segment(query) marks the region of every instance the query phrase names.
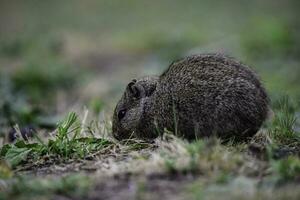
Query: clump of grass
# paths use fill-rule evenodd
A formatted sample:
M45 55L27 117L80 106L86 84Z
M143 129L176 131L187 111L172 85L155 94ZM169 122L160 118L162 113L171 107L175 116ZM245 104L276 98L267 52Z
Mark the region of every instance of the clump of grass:
M50 143L49 150L50 152L54 152L59 155L61 155L64 157L68 157L73 153L76 148L75 147L77 135L79 134L78 130L80 129L80 124L78 124L78 117L75 113L71 112L66 118L66 119L58 124L56 139L54 140L50 140L49 143ZM70 138L69 134L72 133L73 131L73 137ZM74 126L76 126L71 130L69 129Z
M72 158L84 158L92 153L100 150L113 144L113 142L102 138L88 137L84 137L80 136L81 125L78 121L78 116L72 112L68 114L65 120L58 124L57 133L54 139L50 139L47 143L45 143L37 137L38 143L29 143L25 141L21 140L13 144L7 144L2 147L0 155L4 159L13 167L15 167L24 161L30 156L37 159L45 155L53 155L64 160Z
M275 104L277 108L275 116L269 129L269 133L270 135L277 144L290 144L295 142L300 143L300 135L295 130L296 118L295 113L295 109L291 101L288 96L284 96Z

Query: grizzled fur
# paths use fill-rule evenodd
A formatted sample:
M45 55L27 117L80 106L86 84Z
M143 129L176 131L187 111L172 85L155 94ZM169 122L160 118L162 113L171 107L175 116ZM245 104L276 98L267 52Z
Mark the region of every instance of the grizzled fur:
M125 139L132 136L143 139L152 139L163 133L165 129L169 130L188 139L193 139L207 136L216 135L222 138L235 138L244 140L254 135L259 129L264 121L267 117L269 109L269 100L265 90L261 84L256 74L248 67L230 58L216 54L207 54L203 55L197 55L188 57L173 63L169 67L161 76L150 76L134 80L129 83L121 99L118 103L115 109L113 119L113 134L116 139Z

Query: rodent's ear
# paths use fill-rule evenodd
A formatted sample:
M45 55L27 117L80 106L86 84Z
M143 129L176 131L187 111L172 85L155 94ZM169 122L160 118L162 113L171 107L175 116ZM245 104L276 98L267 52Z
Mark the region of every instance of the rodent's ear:
M137 82L135 79L133 80L128 84L127 88L130 93L136 98L141 98L145 97L145 91L142 85L137 84Z
M134 79L128 84L127 89L131 90L132 86L136 84L137 80L135 79Z

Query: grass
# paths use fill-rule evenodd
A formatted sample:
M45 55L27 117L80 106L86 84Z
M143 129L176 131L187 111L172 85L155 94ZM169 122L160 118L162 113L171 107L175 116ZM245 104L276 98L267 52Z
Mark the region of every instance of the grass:
M88 119L88 112L84 112L82 117L71 111L65 118L55 125L55 129L48 138L40 137L42 129L38 129L36 137L27 141L20 139L12 144L5 144L0 150L1 162L0 166L1 188L0 198L50 198L57 195L61 195L65 197L89 197L86 191L100 193L95 187L91 187L106 181L117 182L114 177L126 176L133 177L133 182L137 184L137 197L142 198L149 194L149 189L143 179L146 179L147 183L154 184L149 177L157 175L175 179L173 184L178 184L177 177L193 177L193 180L187 183L181 189L182 194L192 195L194 199L218 198L213 194L230 193L233 200L241 197L239 191L249 187L254 188L252 195L249 199L273 197L272 195L257 188L264 187L268 191L280 190L288 192L290 187L283 189L290 184L296 188L299 182L299 158L300 146L297 114L299 107L296 101L286 95L273 101L274 119L269 123L265 125L265 129L255 136L251 142L239 144L228 142L224 144L218 138L200 139L193 142L188 142L171 134L166 134L158 139L153 143L148 143L132 139L119 144L105 134L111 133L111 124L109 120L100 125L99 120L105 105L99 100L88 101L93 115L92 119ZM10 103L10 112L13 111L14 120L11 120L11 125L23 118L23 125L33 121L30 117L35 115L30 109L26 111L28 118L21 114L21 110L16 109L13 99ZM35 173L50 174L50 178L43 179L39 177L29 182L24 181L29 178L23 175L27 172L30 174ZM77 170L89 174L72 178ZM56 173L67 174L64 178L54 178ZM290 197L295 198L299 197L299 193L293 192ZM84 184L90 181L91 175L93 179L89 185ZM125 184L130 185L130 181L126 179ZM30 105L26 100L24 105ZM18 127L15 131L20 134ZM280 197L287 198L287 194ZM4 109L7 105L1 104ZM180 190L170 191L176 193ZM252 145L256 146L253 150Z
M94 166L94 170L98 171L100 180L110 180L112 176L121 176L129 173L135 177L140 177L146 174L159 174L170 177L193 176L194 180L183 189L189 196L194 194L193 199L201 199L206 195L211 196L216 187L218 192L222 192L224 187L226 191L235 191L238 184L242 184L242 188L250 183L254 189L261 185L271 190L277 187L281 188L289 184L298 183L300 175L300 167L299 150L290 153L278 159L271 155L276 153L277 147L289 147L290 141L294 142L292 147L299 146L298 141L292 140L295 136L285 132L281 134L287 134L291 137L278 137L278 131L288 131L285 123L279 123L271 124L269 130L265 132L270 134L259 134L254 137L270 137L272 142L268 143L260 142L265 140L254 138L250 144L241 144L229 143L223 144L218 138L200 139L193 142L188 142L169 134L165 134L162 138L157 139L153 145L132 139L123 143L115 143L110 139L98 138L94 136L84 137L82 133L82 125L76 113L72 112L57 125L55 137L44 141L38 138L30 142L20 140L13 144L4 145L1 149L2 164L0 166L0 172L5 184L5 197L17 197L22 199L22 194L28 194L33 197L49 196L53 195L76 196L83 194L88 195L85 190L94 191L93 186L88 190L86 185L88 176L79 177L72 179L72 173L66 178L42 180L38 178L24 183L25 177L18 175L23 166L32 166L43 167L35 164L44 162L42 160L50 157L54 158L53 162L62 166L75 163L79 161ZM252 155L249 146L254 143L264 146L265 149L270 149L267 159ZM144 186L136 191L141 198L149 192L143 181ZM252 198L261 195L269 195L256 188ZM289 101L285 100L285 106L279 106L286 111ZM137 179L135 184L139 185L141 181ZM238 198L232 192L233 198ZM287 118L287 114L282 116ZM79 190L74 191L74 187ZM300 194L295 193L295 197ZM13 183L9 182L14 179ZM101 165L105 163L109 165Z
M64 160L74 158L84 158L95 152L114 144L112 142L102 138L98 139L93 137L83 137L79 136L82 127L78 122L78 117L74 112L70 112L66 119L59 123L57 127L57 133L54 139L49 139L45 144L36 134L36 140L39 142L33 143L20 140L13 144L7 144L2 147L1 152L1 156L13 167L15 167L27 159L29 155L32 157L39 157L47 155L53 155Z
M267 0L244 3L234 2L211 4L207 1L158 1L151 4L136 0L128 2L116 1L81 2L76 0L73 4L56 1L49 3L26 2L17 4L3 3L1 15L0 52L0 131L2 144L0 154L0 199L93 199L97 198L134 199L226 199L299 199L299 158L300 154L299 125L300 92L299 87L299 56L298 3L292 0L279 3ZM152 143L132 139L120 144L110 137L111 129L111 111L126 81L135 76L149 72L157 74L165 69L171 61L188 54L217 51L231 55L254 67L259 73L271 96L274 118L248 143L224 143L217 138L199 139L193 142L188 142L170 134L165 134ZM12 130L18 134L27 126L33 126L37 136L26 141L21 138L8 145L4 137ZM87 105L90 112L81 112L83 105ZM19 24L31 21L25 28ZM288 95L281 97L285 91ZM68 113L71 109L77 111Z
M298 132L294 129L296 129L296 124L297 120L296 115L296 109L295 105L288 96L284 96L277 100L279 101L274 103L274 107L276 110L276 112L269 129L269 133L271 137L275 142L275 143L280 145L284 144L287 145L295 143L295 144L299 144L300 140L300 136Z

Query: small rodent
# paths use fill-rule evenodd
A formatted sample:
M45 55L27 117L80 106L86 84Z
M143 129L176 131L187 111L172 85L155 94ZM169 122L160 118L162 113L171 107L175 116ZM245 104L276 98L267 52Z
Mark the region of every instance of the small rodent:
M241 140L248 139L256 133L268 116L269 108L269 98L256 73L247 66L231 58L218 54L201 54L187 57L178 61L172 63L166 71L161 76L149 76L133 80L128 84L122 97L116 106L113 117L113 136L118 140L131 138L132 137L142 139L153 139L162 134L166 129L182 137L189 139L193 139L215 135L221 138L231 138Z

